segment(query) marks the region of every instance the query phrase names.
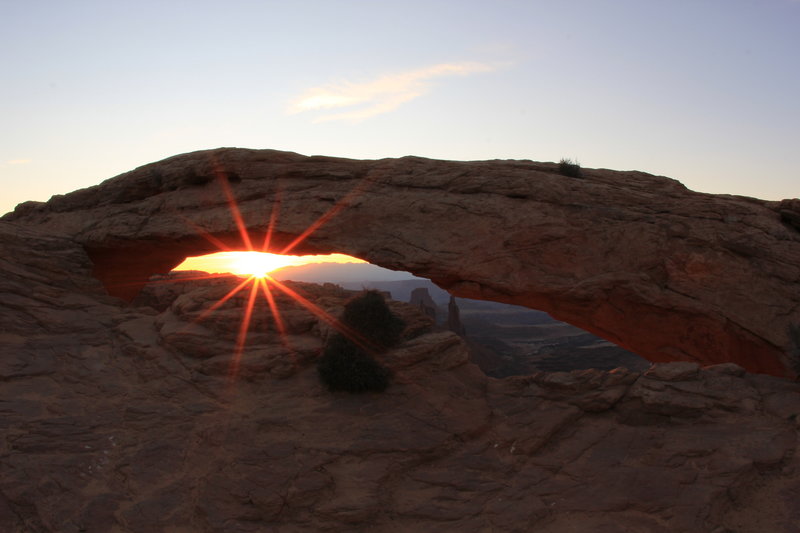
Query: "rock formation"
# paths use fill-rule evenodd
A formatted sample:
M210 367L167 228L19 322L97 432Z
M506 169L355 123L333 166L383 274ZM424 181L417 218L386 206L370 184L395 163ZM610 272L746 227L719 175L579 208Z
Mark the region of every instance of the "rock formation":
M460 316L460 311L454 296L451 295L448 305L447 328L451 332L455 333L461 337L466 337L466 332L464 326L461 321Z
M248 229L253 243L261 243L272 222L270 250L300 253L342 252L431 279L457 296L500 301L539 309L616 343L653 361L687 360L706 364L734 362L753 372L794 376L788 356L794 349L789 331L800 323L800 201L768 202L749 198L695 193L673 180L637 172L583 169L581 179L560 176L556 164L519 161L447 162L410 157L371 161L315 157L265 150L221 149L186 154L149 164L98 185L40 203L23 203L3 220L70 239L84 246L97 276L111 294L132 299L151 274L167 272L186 257L216 251L220 247L247 248L239 227ZM234 200L242 217L231 214Z
M800 519L800 456L797 452L800 385L784 379L748 373L733 363L701 368L690 362L656 364L645 373L588 371L537 374L500 380L485 377L468 359L464 341L452 333L432 331L432 320L407 304L391 303L407 324L405 341L382 358L395 375L385 394L330 394L320 383L313 366L330 325L281 291L273 290L286 336L283 341L269 306L259 299L245 347L237 363L234 347L248 297L247 290L207 313L239 280L225 278L191 282L191 274L153 279L130 304L106 294L83 247L73 240L12 223L0 222L0 531L14 533L147 533L155 531L197 533L355 531L527 532L602 531L673 532L735 532L792 531ZM293 284L289 287L334 316L339 313L349 293L331 285Z
M419 287L412 290L409 303L413 306L419 308L422 313L436 321L437 310L437 306L430 295L427 288L423 287Z

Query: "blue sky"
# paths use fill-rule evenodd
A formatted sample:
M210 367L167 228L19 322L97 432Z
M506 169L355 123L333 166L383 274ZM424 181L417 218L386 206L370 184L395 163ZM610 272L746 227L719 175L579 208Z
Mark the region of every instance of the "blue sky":
M397 157L410 154L443 159L523 158L550 162L568 156L588 167L641 170L678 179L694 190L776 199L800 196L800 67L800 0L721 0L401 1L112 1L0 0L0 186L0 213L27 199L41 200L93 184L143 164L187 151L224 146L283 149L301 153L361 158Z

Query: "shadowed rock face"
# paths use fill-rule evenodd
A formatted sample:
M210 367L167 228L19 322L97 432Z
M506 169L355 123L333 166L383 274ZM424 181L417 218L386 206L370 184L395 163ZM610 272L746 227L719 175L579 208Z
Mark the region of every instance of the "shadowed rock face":
M236 250L245 248L224 190L227 183L240 209L242 223L259 247L272 217L275 222L269 251L281 252L309 229L313 230L291 248L294 253L344 252L391 269L406 270L431 280L458 296L499 301L535 308L601 336L654 361L690 360L704 364L734 362L754 372L793 376L787 354L793 350L790 329L800 321L800 209L797 200L778 202L692 192L674 180L642 173L584 169L582 179L558 176L555 165L522 161L450 162L411 157L371 161L315 157L268 150L219 149L180 155L133 170L94 187L55 197L45 204L25 203L3 219L70 237L84 246L94 264L94 272L110 293L130 300L151 274L167 272L187 256L214 252L223 244Z
M152 281L130 304L106 294L83 247L69 239L6 221L0 224L0 531L33 533L140 532L162 531L191 533L361 531L392 533L413 531L486 532L640 531L665 533L794 531L800 520L800 456L797 452L800 409L800 385L787 379L748 373L733 363L701 368L690 362L657 363L645 372L591 370L491 379L470 364L465 341L451 332L431 331L432 320L412 305L390 303L407 325L401 343L380 357L393 373L392 385L382 394L329 393L321 384L314 365L330 332L328 323L280 291L274 291L286 337L282 339L268 304L260 298L240 357L233 351L248 296L244 290L209 314L205 313L240 281L228 278L189 282L190 273ZM292 287L333 316L339 316L350 294L338 287L295 283ZM235 359L238 379L230 380Z
M286 331L283 343L265 301L260 298L234 382L229 377L247 293L240 293L200 321L200 316L240 281L227 278L189 282L177 275L148 284L130 305L105 293L83 248L72 241L0 221L0 531L33 533L256 532L509 532L622 531L661 532L735 531L741 533L794 531L800 518L800 456L797 452L800 386L786 379L747 373L732 363L703 368L688 362L658 363L643 373L591 370L491 379L469 363L465 342L452 332L431 331L432 320L410 304L390 303L408 326L401 344L380 357L393 373L391 386L382 394L329 393L321 384L314 366L329 330L326 322L276 290L276 299ZM350 294L337 287L296 283L291 285L333 316L339 316Z

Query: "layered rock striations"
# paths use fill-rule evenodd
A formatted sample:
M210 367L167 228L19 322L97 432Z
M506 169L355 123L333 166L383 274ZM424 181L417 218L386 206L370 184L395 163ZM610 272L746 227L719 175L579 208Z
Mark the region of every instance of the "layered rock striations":
M314 367L330 324L278 290L274 293L286 336L281 336L270 307L259 299L240 359L234 349L249 296L246 291L213 308L240 281L227 278L191 282L191 274L153 279L130 304L106 294L83 247L71 240L10 223L0 223L0 532L169 532L456 531L552 532L588 531L694 532L699 531L792 531L800 520L800 456L797 452L800 385L788 380L746 372L734 363L702 368L691 362L657 364L644 373L588 370L491 380L470 363L464 341L452 332L432 330L433 321L411 305L392 303L407 325L403 342L381 358L394 374L385 394L331 394L320 383ZM350 293L333 285L286 284L332 316L338 315Z
M583 169L582 178L560 176L556 165L523 161L450 162L411 157L371 161L315 157L265 150L221 149L180 155L142 167L93 187L51 199L47 204L25 203L4 220L71 238L85 248L94 265L94 272L112 294L131 299L151 274L167 272L185 257L216 251L220 247L245 248L230 203L237 202L242 224L259 244L273 221L270 249L279 252L290 246L294 253L343 252L385 267L425 276L458 296L501 301L536 308L601 336L654 361L687 360L704 364L734 362L753 372L794 375L788 355L795 349L790 331L800 323L800 241L798 201L770 202L741 197L695 193L673 180L637 172Z

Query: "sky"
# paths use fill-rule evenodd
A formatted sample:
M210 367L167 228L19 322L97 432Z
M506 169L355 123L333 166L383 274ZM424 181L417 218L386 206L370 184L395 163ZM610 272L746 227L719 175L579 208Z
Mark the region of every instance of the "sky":
M114 0L0 0L0 214L27 200L40 200L95 184L141 165L180 153L223 146L275 149L352 158L377 158L413 155L442 159L528 159L553 162L568 156L585 167L639 170L676 178L693 190L777 199L800 196L800 30L800 0L557 0L294 1Z

